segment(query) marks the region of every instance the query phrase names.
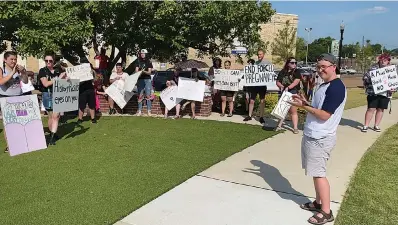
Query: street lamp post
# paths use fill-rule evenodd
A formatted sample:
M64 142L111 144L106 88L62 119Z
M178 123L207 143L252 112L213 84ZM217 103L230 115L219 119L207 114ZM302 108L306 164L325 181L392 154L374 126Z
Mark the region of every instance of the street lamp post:
M338 60L338 68L340 72L341 67L341 63L342 47L343 37L345 26L343 20L342 23L340 25L340 33L341 35L339 45Z
M308 37L307 41L306 56L306 67L308 64L308 53L310 38L310 33L312 30L312 28L305 28L305 31L307 31Z

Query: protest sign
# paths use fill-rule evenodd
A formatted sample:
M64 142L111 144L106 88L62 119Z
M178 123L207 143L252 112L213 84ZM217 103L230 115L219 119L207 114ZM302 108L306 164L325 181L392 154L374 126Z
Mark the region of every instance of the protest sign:
M136 84L138 79L140 76L142 72L140 71L138 72L137 72L127 77L124 84L124 90L130 92L132 92Z
M274 71L274 66L271 64L267 64L265 65L251 65L245 66L244 72L245 86L267 86L268 91L275 91L279 90L277 86L276 85L277 75Z
M385 92L391 89L388 86L388 76L386 73L385 68L381 68L379 69L373 70L369 72L371 79L372 84L375 94L377 94Z
M47 148L40 112L37 95L27 95L25 96L21 96L2 98L0 100L3 122L6 133L6 137L10 155L13 156L29 152Z
M93 80L93 75L90 64L88 63L83 63L83 64L71 67L65 67L67 76L71 79L79 79L80 81L81 82L91 80Z
M177 99L178 87L176 86L170 86L162 91L160 95L160 97L162 101L168 110L170 110L172 109L184 99L178 98Z
M397 67L394 65L390 65L392 66L384 67L386 74L386 75L388 78L388 86L390 90L393 89L397 89L398 87L398 82Z
M123 109L134 94L133 92L129 92L124 90L124 88L125 82L121 80L116 80L118 81L113 82L105 91L115 102L121 109Z
M205 81L202 80L196 81L193 79L179 77L177 97L183 99L196 101L203 102L204 95L205 89Z
M79 80L75 79L72 79L68 81L64 79L54 79L53 91L53 95L52 99L53 103L53 111L56 112L65 112L74 111L78 110L79 88Z
M286 118L288 112L291 106L292 105L287 102L294 100L292 98L292 93L288 92L289 91L284 91L281 96L277 104L272 111L271 114L272 115L277 118L282 120Z
M245 80L244 71L240 71L239 79L239 83L238 90L243 90L243 89L245 85Z
M214 77L215 75L214 82L214 89L228 91L238 91L239 89L239 80L240 72L241 71L237 70L236 70L214 69Z

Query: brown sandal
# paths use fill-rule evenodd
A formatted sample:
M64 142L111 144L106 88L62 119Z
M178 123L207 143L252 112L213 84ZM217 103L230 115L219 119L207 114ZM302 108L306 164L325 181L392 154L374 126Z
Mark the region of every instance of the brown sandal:
M319 217L318 214L316 214L308 219L308 222L315 225L322 225L327 223L330 222L334 221L334 219L333 214L331 209L329 214L326 213L322 210L321 209L318 213L323 215L323 217ZM315 222L311 221L311 218L313 218L317 221Z
M317 211L321 210L321 208L322 204L317 203L315 199L313 202L308 202L304 204L300 205L300 209L301 208L308 211ZM311 204L313 204L313 207L311 207Z

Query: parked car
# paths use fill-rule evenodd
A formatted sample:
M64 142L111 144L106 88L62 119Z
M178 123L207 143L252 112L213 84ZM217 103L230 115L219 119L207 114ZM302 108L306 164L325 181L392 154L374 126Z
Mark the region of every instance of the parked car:
M347 74L355 74L358 72L354 69L346 69Z

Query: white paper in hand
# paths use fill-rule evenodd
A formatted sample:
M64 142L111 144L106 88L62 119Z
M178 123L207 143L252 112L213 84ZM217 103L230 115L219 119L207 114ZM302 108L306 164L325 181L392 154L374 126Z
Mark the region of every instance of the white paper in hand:
M173 109L176 105L180 103L183 99L179 98L177 98L178 88L177 86L172 86L165 89L161 92L160 97L166 108L169 110Z
M273 116L279 119L285 119L289 110L291 106L288 102L293 100L292 97L293 94L287 91L284 91L281 96L277 104L271 113Z

